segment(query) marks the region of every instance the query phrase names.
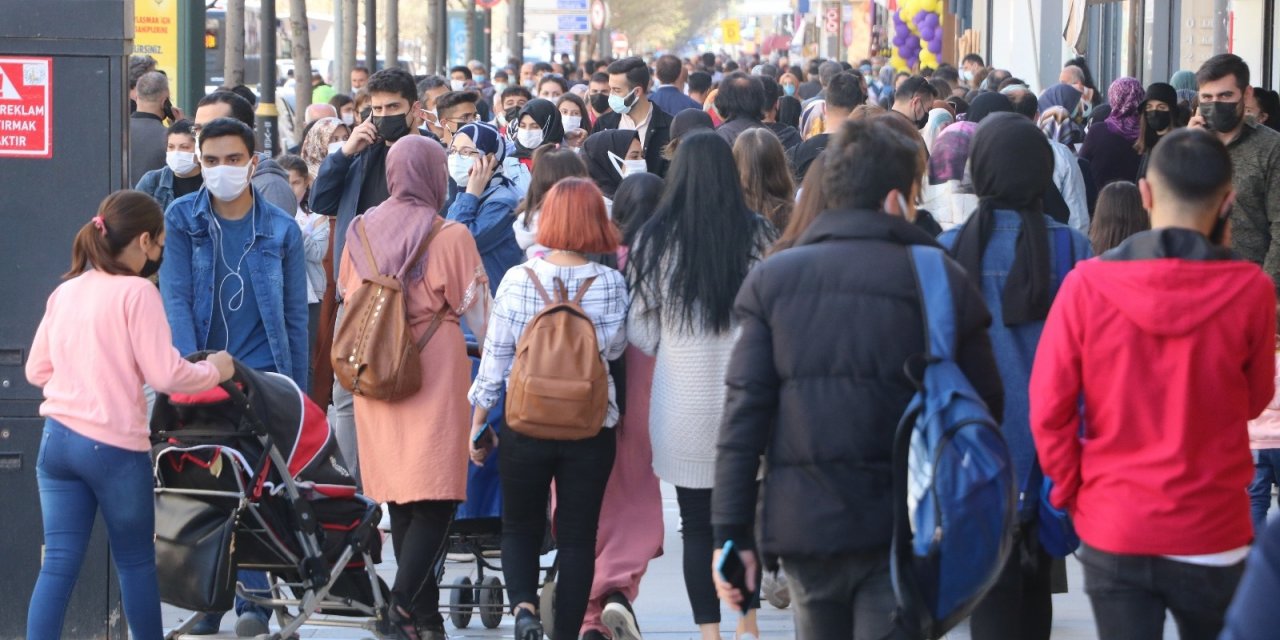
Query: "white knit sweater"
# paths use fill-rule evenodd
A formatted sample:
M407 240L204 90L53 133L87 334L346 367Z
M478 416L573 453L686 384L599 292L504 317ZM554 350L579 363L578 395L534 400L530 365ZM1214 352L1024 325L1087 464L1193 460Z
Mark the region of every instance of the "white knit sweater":
M628 338L633 345L656 358L649 411L649 426L653 449L653 468L662 480L680 487L700 489L712 488L714 483L717 438L723 414L726 393L725 378L731 351L739 332L736 326L721 335L682 327L674 304L656 309L638 293L633 297L628 319Z

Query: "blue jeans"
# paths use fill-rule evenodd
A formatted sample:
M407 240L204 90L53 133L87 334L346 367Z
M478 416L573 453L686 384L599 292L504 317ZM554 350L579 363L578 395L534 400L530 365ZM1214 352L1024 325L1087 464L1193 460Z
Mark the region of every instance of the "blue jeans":
M163 637L154 545L154 506L152 474L149 455L103 444L78 434L52 419L46 420L36 466L40 495L46 555L29 605L27 637L36 640L61 638L65 611L80 571L99 507L106 524L110 551L119 578L124 610L133 639L152 640Z
M1268 512L1272 502L1272 492L1273 486L1280 483L1280 449L1260 449L1254 451L1255 459L1255 477L1248 489L1251 506L1251 515L1255 532L1260 535L1265 525Z

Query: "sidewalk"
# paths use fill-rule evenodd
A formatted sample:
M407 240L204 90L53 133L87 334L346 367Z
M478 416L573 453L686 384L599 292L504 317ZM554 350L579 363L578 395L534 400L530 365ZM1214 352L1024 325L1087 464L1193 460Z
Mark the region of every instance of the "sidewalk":
M651 563L635 606L646 640L698 640L697 628L693 623L683 581L678 509L673 486L663 485L666 538L665 555ZM1096 640L1091 610L1082 589L1083 581L1080 566L1074 559L1068 559L1068 571L1071 593L1054 596L1055 617L1052 640ZM758 616L763 640L781 640L795 637L791 610L778 610L766 604ZM513 621L508 615L497 629L486 631L474 615L468 628L457 630L447 620L446 628L453 640L480 638L511 638ZM302 629L301 637L334 640L362 640L373 637L372 633L309 626ZM379 573L390 582L396 571L389 541ZM446 565L446 583L471 571L473 565L451 562ZM164 622L167 628L175 628L188 613L165 605ZM726 608L722 627L725 640L733 638L735 617ZM234 617L230 614L223 620L223 633L209 638L234 639ZM948 640L970 640L967 626L962 626L948 635ZM1177 638L1176 627L1169 620L1165 633L1165 638ZM442 600L448 602L449 591L443 591Z

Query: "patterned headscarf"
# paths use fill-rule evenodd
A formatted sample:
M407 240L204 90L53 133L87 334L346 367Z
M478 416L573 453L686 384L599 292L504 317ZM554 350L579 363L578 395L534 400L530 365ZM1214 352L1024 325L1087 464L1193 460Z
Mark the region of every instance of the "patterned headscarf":
M493 125L481 122L473 122L461 126L456 133L468 136L481 154L495 156L496 164L494 179L509 184L510 180L503 171L503 163L511 149L510 141Z
M929 112L927 122L922 132L923 138L930 153L933 152L935 140L942 130L946 128L956 120L948 109L934 108Z
M966 166L968 162L972 138L978 127L977 123L962 121L946 127L935 139L929 160L929 184L936 185L954 180L962 182L965 178Z
M1108 100L1111 107L1111 112L1106 121L1108 129L1117 134L1122 136L1131 143L1136 141L1140 132L1141 112L1141 106L1145 98L1145 90L1137 79L1130 77L1121 77L1112 82L1108 91Z
M335 117L325 117L315 122L306 136L300 150L300 154L307 166L311 176L314 179L328 154L328 147L334 140L334 133L339 128L348 128L341 120Z

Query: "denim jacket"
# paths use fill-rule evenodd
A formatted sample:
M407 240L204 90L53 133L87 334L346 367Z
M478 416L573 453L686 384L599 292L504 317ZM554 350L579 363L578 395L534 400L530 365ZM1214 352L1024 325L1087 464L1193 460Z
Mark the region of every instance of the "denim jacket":
M252 281L267 338L278 372L292 378L303 391L307 390L309 353L306 261L299 227L292 217L266 201L255 187L253 207L249 215L254 217L256 237L243 265ZM184 355L206 349L211 323L214 315L216 250L209 231L213 213L207 188L202 188L196 192L175 200L165 213L166 242L159 276L161 291L175 346Z
M490 283L491 293L495 293L508 269L525 262L525 255L516 241L513 226L515 219L514 211L520 198L514 186L496 177L479 198L460 189L448 211L447 219L464 224L473 235Z
M175 177L173 170L166 166L161 168L146 172L139 180L135 189L151 195L160 205L162 211L167 209L174 199L173 181Z
M1029 384L1033 362L1044 325L1043 321L1008 327L1003 322L1002 293L1014 260L1017 240L1021 227L1021 217L1016 211L996 210L992 235L983 255L983 272L980 285L984 300L993 318L989 333L997 365L1005 389L1003 422L1001 428L1012 456L1020 488L1025 481L1037 453L1030 432L1029 413ZM1066 231L1071 238L1072 260L1067 263L1071 265L1092 257L1091 244L1083 234L1045 216L1049 232L1048 238L1052 269L1052 285L1055 296L1066 273L1058 273L1057 245L1055 235ZM939 235L939 242L950 251L955 246L961 227L957 227Z

